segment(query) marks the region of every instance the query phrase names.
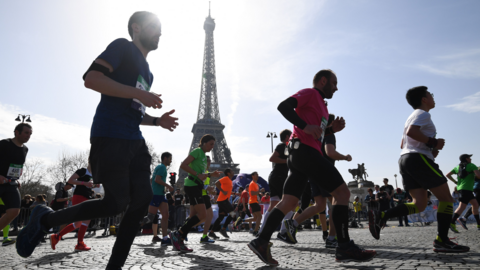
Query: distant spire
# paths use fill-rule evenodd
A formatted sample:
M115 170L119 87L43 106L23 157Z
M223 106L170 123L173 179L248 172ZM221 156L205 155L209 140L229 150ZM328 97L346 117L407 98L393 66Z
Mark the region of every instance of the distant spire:
M210 4L211 2L209 0L209 17L211 17L210 12Z

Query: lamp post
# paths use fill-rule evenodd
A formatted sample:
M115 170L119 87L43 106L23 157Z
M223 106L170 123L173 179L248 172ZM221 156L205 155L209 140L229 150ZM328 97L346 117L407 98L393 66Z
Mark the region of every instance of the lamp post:
M396 184L396 188L398 188L397 179L397 174L394 174Z
M15 120L16 121L18 121L24 123L24 121L27 122L31 123L29 122L31 122L30 117L30 115L25 115L19 114Z
M267 132L267 136L265 137L270 138L271 138L271 151L273 154L273 138L277 138L277 136L275 132ZM274 163L272 161L272 168L274 167Z

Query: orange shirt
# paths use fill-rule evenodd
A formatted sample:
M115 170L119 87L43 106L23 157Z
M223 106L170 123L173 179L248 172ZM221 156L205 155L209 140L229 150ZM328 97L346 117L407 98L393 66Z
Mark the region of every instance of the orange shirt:
M222 190L227 191L227 195L225 195L220 191L218 196L217 201L224 201L229 199L231 195L232 189L232 180L227 176L226 176L222 178L218 181L222 184L221 185Z
M258 195L252 195L252 191L254 192L258 192L259 190L259 186L253 180L250 184L249 189L249 193L250 197L249 204L256 203L258 203Z

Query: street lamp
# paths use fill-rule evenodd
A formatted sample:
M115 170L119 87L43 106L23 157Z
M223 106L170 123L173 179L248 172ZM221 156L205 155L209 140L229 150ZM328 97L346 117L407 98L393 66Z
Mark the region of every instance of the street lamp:
M20 122L21 120L22 124L25 120L25 122L29 122L29 123L31 122L30 117L30 115L25 115L19 114L15 120L15 121L19 121Z
M396 184L396 188L398 188L397 179L397 174L394 175Z
M267 132L267 136L265 137L270 138L271 138L271 153L273 153L273 138L277 138L277 136L275 132ZM272 167L274 167L274 163L272 161Z

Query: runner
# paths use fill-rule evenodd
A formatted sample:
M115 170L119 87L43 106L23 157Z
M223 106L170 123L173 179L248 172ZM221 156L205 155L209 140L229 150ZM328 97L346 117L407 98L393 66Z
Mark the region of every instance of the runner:
M290 136L292 132L288 129L284 129L284 130L280 132L280 141L282 142L277 145L269 160L269 161L273 163L273 169L269 176L268 180L270 191L270 200L269 207L263 216L263 220L267 219L269 214L278 203L282 197L283 193L283 188L285 181L288 176L287 156L285 153L285 149ZM265 222L261 224L260 232L264 229Z
M5 230L6 227L9 232L11 222L17 217L20 212L21 201L19 189L21 184L18 180L22 174L23 168L29 148L24 144L28 142L32 133L32 128L29 124L21 123L16 126L14 130L14 138L10 139L5 139L0 141L0 197L3 201L4 206L2 211L3 213L0 218L0 230ZM2 244L13 244L14 242L7 241Z
M241 194L238 206L237 207L239 212L241 213L233 226L237 227L241 224L247 214L248 217L252 217L252 216L248 208L249 194L249 184L247 184L244 190L241 186L239 189L239 191ZM252 220L247 221L249 224L250 231L253 233L252 222Z
M229 200L231 195L233 186L232 185L232 179L234 175L233 171L228 168L224 172L225 176L217 181L215 184L216 188L220 191L217 201L219 216L215 221L212 228L211 232L219 231L222 236L228 239L230 239L226 232L227 227L233 219L235 212L233 207ZM225 217L227 217L225 222L221 229L219 229L221 223Z
M258 172L254 172L251 174L252 180L249 185L249 197L250 195L249 203L251 211L253 217L250 218L245 220L247 222L254 222L256 223L255 228L252 233L255 237L258 233L258 231L260 227L260 223L262 218L262 215L260 206L258 202L259 187L257 183L258 179Z
M166 182L167 178L167 166L170 166L172 159L172 154L168 152L164 152L161 156L161 163L155 169L152 175L151 181L153 193L154 194L152 200L148 209L148 215L144 217L143 223L142 225L150 223L153 221L152 228L154 236L153 237L152 242L161 242L161 246L166 246L171 245L171 239L168 238L168 223L169 215L168 202L165 196L165 188L167 188L170 192L174 192L174 188ZM161 222L161 226L163 238L161 240L157 234L158 228L158 212L159 210L162 216Z
M211 134L206 134L201 139L198 148L194 149L182 163L180 168L188 173L188 177L184 180L184 190L185 194L189 199L190 203L193 207L192 215L179 230L170 233L170 239L172 240L173 250L184 252L192 252L193 250L184 245L184 241L192 227L196 226L205 220L207 213L202 191L204 188L204 182L207 177L217 177L221 174L217 171L210 173L206 173L207 167L207 159L205 153L210 152L213 148L215 143L215 139Z
M55 198L51 206L52 210L57 211L61 209L64 209L67 202L72 200L72 199L69 195L68 190L70 190L73 186L73 185L67 182L65 185L63 182L59 182L58 184L57 182L56 189L58 186L58 189L55 195ZM62 224L61 226L60 224L58 231L59 231L63 230L66 226L68 224Z
M442 150L445 143L445 139L436 139L436 128L432 121L429 111L435 107L435 102L432 94L426 90L429 88L423 86L418 86L408 90L406 96L408 102L414 110L405 123L401 146L401 156L399 160L399 167L403 180L404 189L409 192L413 200L411 203L406 203L390 209L386 211L376 210L369 211L369 228L372 235L375 239L380 239L380 231L384 226L386 220L390 218L403 216L421 212L427 207L427 188L436 196L439 201L437 213L438 234L433 244L435 252L448 252L452 253L465 252L469 251L469 247L458 245L449 240L448 233L453 212L453 199L451 195L447 184L447 180L435 162L434 164L434 159L438 154L438 150Z
M480 206L480 178L476 177L475 178L475 183L473 188L474 188L475 197L477 201L477 202ZM470 207L467 211L464 217L459 218L459 220L463 228L467 229L466 224L467 220L469 217L469 216L473 214L472 212L473 207ZM477 225L477 230L480 230L480 226ZM480 170L480 166L478 169Z
M464 229L467 229L466 224L466 220L458 219L463 212L469 203L472 205L472 211L477 223L477 228L480 228L479 205L473 193L475 181L475 176L480 178L480 172L477 166L472 163L471 156L473 155L463 154L460 157L460 164L449 172L447 173L446 177L452 181L457 184L457 189L460 194L460 203L458 207L455 212L451 221L450 228L454 233L459 233L456 227L456 220L460 223ZM458 181L455 181L451 175L456 174Z
M87 168L83 168L76 171L69 179L67 183L76 186L73 194L72 201L72 206L79 204L90 199L93 186L94 187L99 187L99 185L94 185L92 180L91 167L89 163ZM57 234L50 234L50 240L51 248L55 250L57 244L61 239L64 235L77 229L78 229L77 237L78 239L74 251L89 251L91 248L87 246L83 241L85 234L91 220L85 220L69 224L64 228Z
M177 118L172 117L174 110L165 113L159 118L150 116L144 112L146 107L157 109L161 108L162 101L159 95L149 92L153 79L146 58L149 52L157 49L161 30L160 20L152 13L143 11L132 14L128 24L128 31L133 41L118 39L112 42L107 48L94 62L85 74L85 86L102 94L92 125L90 159L95 183L102 183L105 191L104 199L93 199L65 209L54 212L49 207L39 206L33 210L28 224L19 234L16 245L18 254L23 257L29 257L45 234L51 227L83 220L114 216L125 211L115 243L112 250L112 254L107 265L107 269L120 269L125 262L144 215L153 195L150 180L150 172L151 157L138 125L160 126L172 132L178 124Z
M257 239L251 241L248 245L259 257L264 262L275 267L279 263L271 257L270 248L272 244L269 242L272 234L287 213L295 208L303 191L310 180L331 194L335 199L332 211L332 215L337 230L338 246L336 250L336 261L347 261L351 260L362 261L370 260L376 255L376 251L369 251L361 249L350 240L348 232L348 207L350 192L341 175L331 163L323 156L321 147L325 136L343 129L345 125L343 118L338 118L333 122L332 127L327 129L328 117L328 112L324 99L332 97L337 88L337 77L331 70L322 70L315 75L313 82L314 88L304 89L282 102L278 107L283 116L295 126L288 146L289 156L287 162L290 172L285 184L283 198L272 211L266 221L265 227Z

